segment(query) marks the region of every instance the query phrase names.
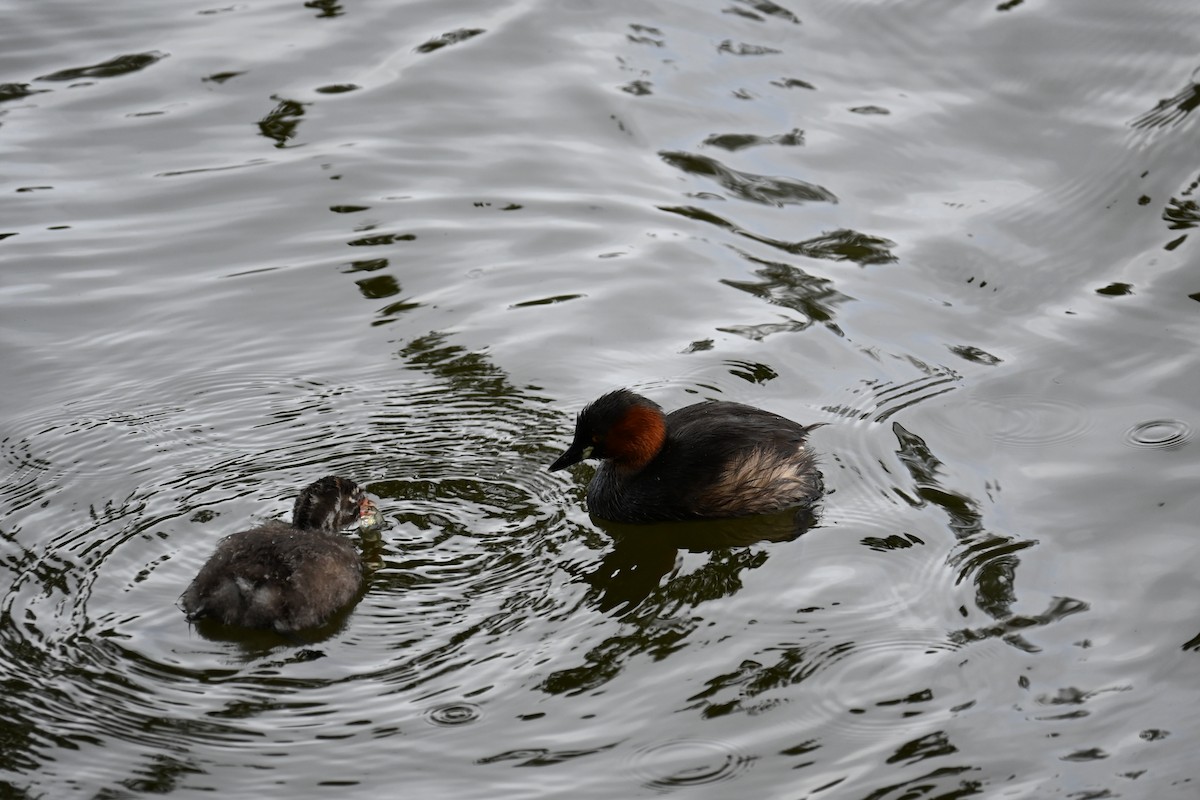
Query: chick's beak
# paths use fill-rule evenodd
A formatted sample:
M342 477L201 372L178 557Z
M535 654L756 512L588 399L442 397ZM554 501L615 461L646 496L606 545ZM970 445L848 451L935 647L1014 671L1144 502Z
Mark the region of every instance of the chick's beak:
M359 503L359 525L360 529L372 529L382 527L383 520L383 516L375 504L368 498L364 497Z

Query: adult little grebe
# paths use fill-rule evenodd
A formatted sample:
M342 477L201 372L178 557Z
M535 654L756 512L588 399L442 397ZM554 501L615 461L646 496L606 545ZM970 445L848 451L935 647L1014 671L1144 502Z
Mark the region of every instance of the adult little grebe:
M587 490L589 512L602 519L633 523L756 515L780 511L815 501L821 492L821 477L805 439L816 425L804 426L773 413L738 403L723 401L700 402L665 415L658 404L624 388L607 394L586 406L579 415L572 445L549 468L553 472L592 457L602 461Z
M255 628L271 628L283 634L318 626L351 601L362 586L363 572L360 554L340 530L358 521L364 527L374 527L380 514L356 483L341 477L327 476L306 487L295 501L291 526L275 521L225 537L179 600L189 622L210 618L227 625Z

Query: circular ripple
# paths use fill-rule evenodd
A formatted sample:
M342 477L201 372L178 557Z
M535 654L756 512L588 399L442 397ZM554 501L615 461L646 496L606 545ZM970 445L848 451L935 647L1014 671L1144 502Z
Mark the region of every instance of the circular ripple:
M229 446L245 447L247 438L266 438L260 432L278 421L296 418L316 401L321 386L276 375L249 375L234 372L173 379L134 388L124 386L66 402L9 423L0 432L0 467L6 480L39 476L43 480L57 480L67 477L93 477L123 473L136 474L153 469L156 463L195 462L210 457Z
M172 421L172 416L182 414L182 408L154 407L149 404L118 406L91 401L71 402L17 422L0 442L0 460L7 469L6 479L22 479L35 473L57 479L69 474L93 476L138 470L139 460L127 454L136 447L146 452L157 452L167 448L194 448L203 446L203 431L200 426Z
M1083 408L1069 403L1044 399L1016 398L1003 398L995 401L990 407L995 416L996 425L991 431L992 438L999 443L1016 446L1038 446L1062 443L1082 437L1090 427L1090 422Z
M871 642L845 643L815 656L827 662L810 677L809 687L812 699L803 712L807 724L838 731L840 735L863 739L875 738L880 731L907 730L912 727L911 716L937 706L934 700L937 693L929 688L937 675L942 674L947 658L958 659L956 646L944 640L913 638L896 638ZM823 668L838 662L839 668L832 674ZM913 632L899 631L902 636Z
M1092 425L1087 408L1072 403L1027 395L1007 395L984 398L974 397L957 412L947 418L947 424L952 428L965 431L977 431L1001 445L1020 447L1033 447L1059 444L1075 440L1085 435Z
M1159 419L1138 423L1126 432L1124 438L1125 443L1131 446L1167 449L1173 449L1181 447L1188 443L1193 435L1192 429L1186 422L1172 419Z
M457 726L474 722L482 716L482 711L478 706L467 703L459 703L442 706L429 710L425 716L431 723L442 726Z
M686 739L650 745L636 751L633 756L633 768L644 780L644 785L652 789L666 790L730 780L747 770L753 764L753 759L720 742L708 740Z

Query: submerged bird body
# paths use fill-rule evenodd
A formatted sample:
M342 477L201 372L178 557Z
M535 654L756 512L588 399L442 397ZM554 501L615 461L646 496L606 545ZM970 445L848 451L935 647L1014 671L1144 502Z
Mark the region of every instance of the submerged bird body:
M760 409L738 403L722 401L701 402L665 415L656 403L624 389L600 397L580 413L572 446L550 467L555 471L590 457L602 460L587 492L589 511L600 519L636 523L676 520L723 518L767 514L810 503L821 494L821 477L805 439L812 428Z
M292 525L275 521L225 537L179 600L190 622L210 618L229 626L273 629L284 634L321 625L338 610L349 604L361 589L363 578L362 560L353 544L339 531L378 512L359 487L349 480L330 475L305 488L295 502Z

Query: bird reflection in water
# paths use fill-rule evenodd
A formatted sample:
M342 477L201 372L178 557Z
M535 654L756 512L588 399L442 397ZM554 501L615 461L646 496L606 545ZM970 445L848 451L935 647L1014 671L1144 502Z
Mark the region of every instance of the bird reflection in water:
M763 542L785 542L794 540L816 525L819 520L815 508L810 505L769 515L726 519L663 523L650 525L615 523L593 517L592 522L611 537L614 546L583 579L599 593L598 608L605 612L616 610L620 615L634 610L658 587L663 577L673 569L679 551L714 553L714 557L701 571L712 569L711 580L703 580L684 593L699 601L731 594L741 586L740 573L744 568L761 565L763 557L719 558L718 553Z

